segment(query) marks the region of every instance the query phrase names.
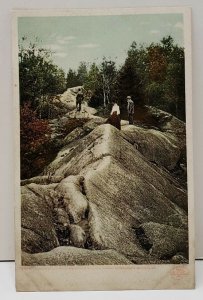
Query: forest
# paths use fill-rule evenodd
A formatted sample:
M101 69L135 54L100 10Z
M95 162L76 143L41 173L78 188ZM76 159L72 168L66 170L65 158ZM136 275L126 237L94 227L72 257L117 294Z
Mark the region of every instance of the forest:
M123 65L118 68L113 60L108 60L104 57L102 62L99 66L94 63L88 68L85 62L82 61L77 71L70 69L67 75L67 88L79 85L83 85L85 90L90 92L89 104L94 107L105 107L115 101L123 108L125 107L125 100L127 95L130 95L136 105L150 105L164 110L174 115L180 119L185 121L185 86L184 49L174 44L173 37L169 36L162 39L160 43L154 44L153 43L148 46L138 45L134 41L127 53L127 57Z
M148 45L139 45L134 41L126 53L126 60L119 66L113 58L101 57L98 63L85 61L79 62L76 70L70 68L64 71L54 63L54 54L48 49L38 47L36 43L25 47L21 45L19 53L20 96L21 180L21 233L22 265L28 266L59 265L108 265L189 264L188 233L187 163L186 150L185 99L184 49L176 45L172 37L168 35L159 42ZM127 95L132 97L134 111L132 124L127 114ZM78 94L84 98L77 109ZM120 110L112 110L119 105Z
M137 107L152 106L168 112L185 122L185 68L184 49L176 44L171 36L166 36L158 43L152 43L149 45L138 45L135 40L128 49L126 58L123 64L118 66L114 60L103 57L99 64L81 61L77 70L69 69L67 73L53 62L51 50L41 48L35 43L30 43L27 47L23 46L26 39L24 37L19 46L19 72L20 94L21 132L21 151L22 177L26 178L39 173L43 166L53 159L54 155L58 152L60 145L51 142L51 133L49 121L64 114L63 107L58 110L53 103L53 99L64 93L67 89L78 86L83 86L85 93L85 99L89 106L96 108L99 112L108 115L114 102L119 104L121 111L121 117L125 115L126 107L126 98L129 94ZM29 174L30 165L35 159L34 174ZM67 127L68 132L77 125L72 121L69 129ZM53 150L51 155L47 155L47 147Z
M126 59L123 65L118 67L113 60L107 60L104 56L102 62L98 65L95 63L81 62L77 70L70 69L66 75L64 71L54 64L51 58L51 51L42 48L38 48L36 44L32 44L27 48L20 47L19 54L20 99L22 105L26 102L30 102L33 109L36 110L40 118L46 119L51 118L48 113L51 109L50 97L62 93L68 88L76 86L83 85L85 90L89 93L89 104L94 107L105 106L116 101L122 106L127 95L131 95L135 104L144 105L152 105L171 113L180 119L185 120L185 86L184 49L175 44L172 36L164 37L158 44L151 43L149 46L139 45L134 41L128 50Z

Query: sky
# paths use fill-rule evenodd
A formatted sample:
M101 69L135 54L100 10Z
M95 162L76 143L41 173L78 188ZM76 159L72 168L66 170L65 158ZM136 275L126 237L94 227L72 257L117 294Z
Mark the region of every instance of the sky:
M100 63L103 57L114 60L118 66L124 62L129 48L134 40L139 44L143 44L147 45L153 42L158 42L165 36L171 35L178 46L184 46L183 15L179 14L139 14L141 15L101 16L92 16L34 17L20 17L18 24L18 33L19 41L24 37L28 38L25 43L34 42L37 38L39 47L43 47L53 51L52 58L54 63L61 67L66 72L71 68L76 70L82 60L88 63Z

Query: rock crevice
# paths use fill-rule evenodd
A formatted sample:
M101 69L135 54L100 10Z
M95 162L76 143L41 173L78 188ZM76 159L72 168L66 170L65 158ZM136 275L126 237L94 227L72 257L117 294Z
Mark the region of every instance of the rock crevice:
M81 259L87 257L87 264L91 264L91 260L98 264L105 262L109 265L109 260L104 258L104 254L112 258L112 264L119 262L128 263L174 263L188 259L187 220L187 190L171 175L171 169L176 165L180 155L179 138L175 133L167 136L163 133L138 128L138 126L124 125L120 131L108 124L97 125L81 139L71 138L66 146L61 151L57 157L46 169L43 176L27 180L22 183L22 247L24 264L62 264L66 258L69 263L85 264ZM53 253L57 254L54 263ZM30 238L27 230L31 230ZM101 255L96 255L97 250ZM64 259L59 259L61 254ZM156 165L150 161L155 161ZM29 253L39 253L34 255Z

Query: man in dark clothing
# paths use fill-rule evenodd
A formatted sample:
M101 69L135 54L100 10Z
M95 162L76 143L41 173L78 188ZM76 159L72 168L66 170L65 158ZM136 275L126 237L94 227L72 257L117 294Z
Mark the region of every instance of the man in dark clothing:
M127 96L127 108L128 116L129 124L133 124L134 114L134 103L132 99L131 100L131 96Z
M81 89L79 89L76 97L76 107L77 111L81 111L81 104L84 98L83 94Z

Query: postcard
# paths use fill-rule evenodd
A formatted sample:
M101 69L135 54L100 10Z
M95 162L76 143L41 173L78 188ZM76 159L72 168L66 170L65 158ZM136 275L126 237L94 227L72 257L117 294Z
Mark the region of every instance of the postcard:
M16 287L18 291L110 290L155 289L194 289L194 218L192 140L192 76L191 53L191 9L186 7L148 8L38 10L14 11L13 16L13 51L15 127L16 241Z

